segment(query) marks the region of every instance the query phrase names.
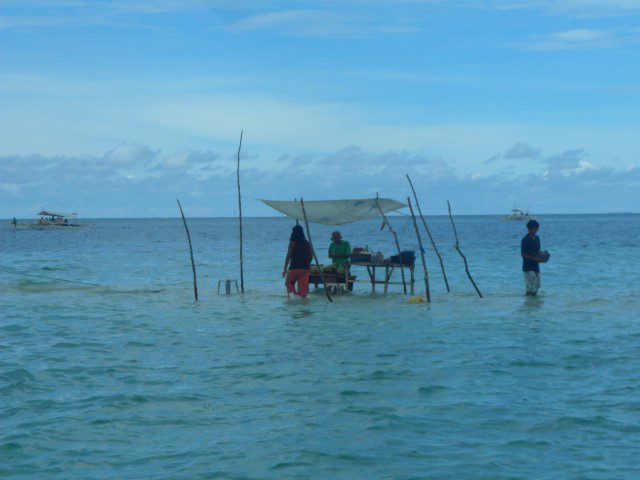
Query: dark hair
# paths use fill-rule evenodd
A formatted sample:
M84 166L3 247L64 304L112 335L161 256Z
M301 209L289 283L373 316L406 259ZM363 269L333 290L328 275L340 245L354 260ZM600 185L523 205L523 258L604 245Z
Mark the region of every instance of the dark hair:
M290 241L306 241L303 228L299 225L297 225L293 227L292 232L290 237Z
M528 230L532 230L536 228L539 228L539 223L535 220L531 219L533 220L529 220L526 225Z

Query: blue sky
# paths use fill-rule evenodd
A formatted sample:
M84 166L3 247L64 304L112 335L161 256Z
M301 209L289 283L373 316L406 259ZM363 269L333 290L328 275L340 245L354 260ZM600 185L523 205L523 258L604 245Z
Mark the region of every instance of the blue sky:
M160 0L156 1L2 0L0 6L0 217L29 217L40 208L76 209L84 216L174 216L177 196L191 215L234 215L234 156L240 129L244 129L243 181L248 215L270 215L256 198L349 198L376 195L406 198L405 172L412 174L429 213L445 213L447 197L459 213L502 213L516 204L542 213L640 211L640 0L538 0L274 1Z

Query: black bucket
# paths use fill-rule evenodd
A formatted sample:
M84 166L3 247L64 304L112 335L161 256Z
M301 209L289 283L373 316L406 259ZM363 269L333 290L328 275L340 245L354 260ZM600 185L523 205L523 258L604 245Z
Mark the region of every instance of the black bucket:
M391 262L409 266L413 266L415 262L415 251L411 251L405 250L406 251L401 251L400 255L394 255L390 257Z

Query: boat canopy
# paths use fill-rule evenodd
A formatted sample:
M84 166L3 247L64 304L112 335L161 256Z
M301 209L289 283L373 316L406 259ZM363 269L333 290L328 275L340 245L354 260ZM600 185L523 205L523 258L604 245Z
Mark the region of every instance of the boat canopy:
M389 198L369 198L365 199L334 200L312 201L304 201L308 222L329 225L341 225L375 217L380 215L377 204L384 213L396 211L408 206L403 203ZM262 200L262 202L287 216L300 220L305 220L300 201L290 201L268 200Z
M70 213L66 213L52 212L44 210L41 210L37 215L45 216L58 217L62 218L66 217L70 217L75 218L78 214L74 212Z

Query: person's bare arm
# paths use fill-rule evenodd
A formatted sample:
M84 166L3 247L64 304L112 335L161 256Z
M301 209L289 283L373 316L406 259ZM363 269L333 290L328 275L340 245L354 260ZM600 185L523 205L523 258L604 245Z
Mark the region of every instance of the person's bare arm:
M284 267L283 269L282 276L286 276L288 267L290 263L293 250L295 243L291 241L288 248L287 255L285 259Z

